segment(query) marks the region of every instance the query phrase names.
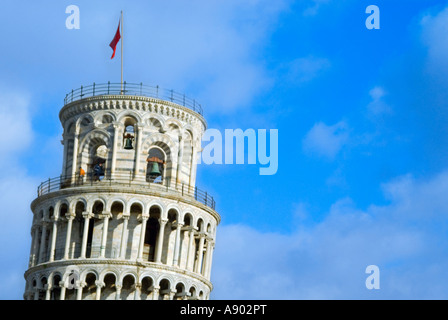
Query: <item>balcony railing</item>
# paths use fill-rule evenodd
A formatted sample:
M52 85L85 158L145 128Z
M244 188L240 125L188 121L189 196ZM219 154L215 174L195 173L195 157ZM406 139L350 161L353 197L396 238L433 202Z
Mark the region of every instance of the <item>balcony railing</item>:
M169 183L169 179L160 183L156 182L141 181L132 179L131 174L128 178L121 176L108 176L96 177L91 174L89 174L82 178L77 175L73 176L62 176L55 178L48 179L40 184L37 189L37 193L38 197L57 191L64 189L88 186L103 186L138 187L149 190L170 192L178 194L179 196L192 198L197 201L215 210L216 204L214 198L207 192L195 187L182 183Z
M64 105L83 98L104 95L125 95L151 97L168 101L187 107L203 116L203 111L201 105L193 99L187 97L183 94L174 91L161 88L158 86L149 86L141 84L129 83L124 82L123 85L120 83L113 83L109 82L104 84L99 84L93 83L93 85L83 86L77 89L72 90L70 93L66 94L64 101Z

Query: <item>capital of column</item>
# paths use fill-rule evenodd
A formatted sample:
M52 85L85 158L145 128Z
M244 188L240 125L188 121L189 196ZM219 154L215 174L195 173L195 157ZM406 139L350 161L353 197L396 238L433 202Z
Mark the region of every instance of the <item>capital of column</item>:
M31 228L31 233L33 233L40 228L40 225L38 224L33 224Z
M48 226L51 222L51 221L45 218L42 218L41 222L40 220L40 225L43 227L48 227Z
M77 215L73 212L68 212L65 214L65 218L68 220L73 220L76 216Z
M112 125L114 129L117 129L123 126L120 122L115 121L111 123L113 124Z
M149 218L149 216L145 215L139 215L137 218L138 221L140 222L147 221Z
M105 283L103 281L97 280L96 279L95 284L97 287L98 289L98 287L101 288L105 287Z
M94 215L92 213L85 211L82 213L83 218L88 219L92 218Z
M142 286L142 284L140 283L136 283L132 286L136 289L137 289L141 290Z
M97 216L101 219L112 218L112 214L111 212L107 212L103 211L102 213Z

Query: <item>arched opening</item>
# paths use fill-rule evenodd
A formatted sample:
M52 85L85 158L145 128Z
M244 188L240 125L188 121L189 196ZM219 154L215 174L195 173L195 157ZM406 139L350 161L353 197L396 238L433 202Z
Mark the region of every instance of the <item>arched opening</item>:
M108 157L108 151L107 146L103 144L98 146L98 147L93 149L92 161L93 175L93 180L96 181L102 180L104 178L106 169L106 161Z
M109 124L113 122L114 121L114 117L110 114L104 114L101 119L101 123L104 124Z
M172 263L174 255L174 248L176 239L175 238L176 233L175 230L177 224L178 216L178 212L174 209L170 209L167 214L168 220L165 226L164 233L162 262L166 264Z
M123 279L122 283L121 300L133 300L135 292L135 280L133 276L131 275L126 275Z
M82 300L95 300L96 298L96 276L94 273L90 273L86 275L85 281L85 285L82 290Z
M76 300L77 296L76 295L77 287L77 283L79 280L79 275L78 271L74 270L71 270L65 273L65 284L66 288L65 295L65 300Z
M159 232L160 228L159 220L161 213L160 208L156 206L150 207L150 214L146 226L144 244L143 260L154 262L155 260L156 246Z
M174 296L174 300L184 300L186 298L187 294L185 290L185 288L184 284L180 283L179 282L176 286L176 292Z
M58 235L56 239L56 244L55 248L54 257L55 260L59 260L63 258L64 252L65 241L65 237L60 237L58 233ZM65 217L68 212L68 206L66 203L62 203L59 208L59 210L58 217L65 220ZM66 223L65 225L64 223L63 228L67 228L67 227ZM64 232L61 232L62 235ZM67 232L66 229L65 234Z
M150 277L146 277L142 279L141 292L141 300L151 300L153 296L154 284L153 279Z
M189 300L196 300L198 299L196 291L196 288L192 286L189 291Z
M82 239L85 221L84 220L83 214L86 210L84 202L78 201L75 207L75 217L73 229L74 229L70 238L71 238L70 246L71 252L70 258L79 258L81 255L81 249Z
M94 241L95 231L95 225L99 223L99 219L92 217L89 222L88 228L87 239L86 254L86 258L89 258L99 256L99 249L101 249L97 246L94 251L93 244L94 242L99 244L99 238L98 241ZM98 200L96 201L95 201L92 207L92 212L94 215L98 215L102 214L104 207L104 205L102 201Z
M156 147L152 147L148 153L147 164L146 177L146 181L153 183L163 183L165 175L166 156L162 149Z
M40 279L40 286L38 288L38 299L36 300L45 300L46 294L45 286L47 285L47 279L48 278L44 277Z
M59 274L53 276L52 287L50 298L50 300L60 300L61 292L61 288L59 284L62 278L61 277Z
M123 203L119 201L115 201L111 207L111 213L112 217L109 222L108 231L107 235L108 239L106 245L106 257L113 258L118 258L120 254L120 249L124 219L120 219L124 211L124 207Z
M159 284L160 289L159 290L159 300L169 300L171 291L170 290L170 282L166 279L162 279Z
M105 286L103 288L101 292L101 300L115 300L116 298L116 278L115 274L111 273L107 273L104 278L104 282Z
M54 219L54 208L52 205L49 209L49 218L50 220Z
M136 127L135 127L137 122L134 118L128 117L127 116L124 120L123 145L123 149L128 150L133 150L134 148L134 144L136 136L135 132Z
M149 118L147 121L147 125L149 129L150 130L154 132L162 132L163 130L161 122L158 119L154 118Z

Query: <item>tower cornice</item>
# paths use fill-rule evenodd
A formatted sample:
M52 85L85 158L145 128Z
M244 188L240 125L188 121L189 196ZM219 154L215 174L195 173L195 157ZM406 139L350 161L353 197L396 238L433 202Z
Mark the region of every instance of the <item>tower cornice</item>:
M188 108L166 100L142 96L118 95L101 95L86 98L68 103L60 110L59 117L62 124L69 119L76 117L82 114L94 111L121 110L128 110L140 112L149 112L164 116L167 116L193 125L196 121L200 122L204 130L207 128L207 123L203 116L196 112Z

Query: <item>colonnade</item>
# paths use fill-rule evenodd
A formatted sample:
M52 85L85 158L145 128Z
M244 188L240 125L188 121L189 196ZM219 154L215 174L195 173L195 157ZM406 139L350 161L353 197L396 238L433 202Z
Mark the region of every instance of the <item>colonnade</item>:
M136 278L134 274L126 272L122 275L118 277L114 272L105 272L104 275L98 276L96 271L92 269L85 271L81 279L78 273L73 270L67 269L65 271L57 269L47 276L30 279L27 283L27 287L24 296L25 300L196 300L207 299L209 292L209 288L203 288L199 283L189 283L185 284L185 281L169 279L162 277L158 279L153 275L143 275L141 279Z
M84 211L80 214L70 211L60 216L38 217L32 227L32 242L29 266L31 268L40 264L62 260L77 259L107 259L130 260L142 262L152 262L180 268L199 274L208 279L210 278L214 241L213 235L205 230L202 219L198 222L199 226L192 226L190 218L185 222L175 218L162 218L160 214L155 218L150 215L138 214L128 214L114 215L110 212L102 211L98 213ZM144 249L150 245L145 242L148 230L147 223L150 218L158 223L153 255L149 255ZM112 246L111 242L117 243L119 239L113 239L115 228L121 227L121 234L115 255L105 248ZM132 218L134 232L130 235L129 221ZM117 221L110 228L110 222L113 218L123 222ZM93 228L97 228L102 233L97 232L95 238ZM99 252L92 253L92 248L99 248ZM76 223L75 231L73 227Z

